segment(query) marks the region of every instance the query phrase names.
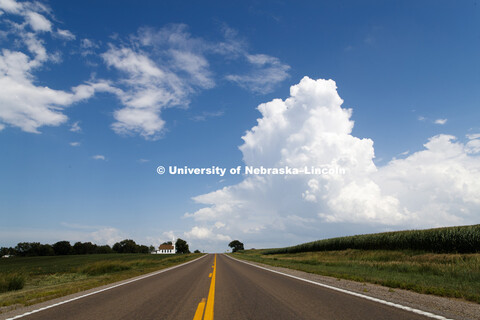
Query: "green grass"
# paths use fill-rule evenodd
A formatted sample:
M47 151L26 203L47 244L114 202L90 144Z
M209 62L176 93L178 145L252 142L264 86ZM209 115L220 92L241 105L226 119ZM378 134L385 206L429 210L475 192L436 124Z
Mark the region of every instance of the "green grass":
M173 255L127 254L96 254L94 255L52 256L40 257L16 257L0 260L0 310L7 310L9 305L28 305L70 294L151 272L185 262L201 256L201 254Z
M370 250L348 249L347 250L273 254L266 254L269 250L249 250L233 254L234 257L264 263L269 265L289 268L322 275L351 280L378 284L393 288L400 288L422 293L459 298L480 303L480 253L466 254L441 254L422 251L404 250Z
M480 252L480 225L471 225L469 226L461 226L429 229L423 230L413 230L389 232L342 237L320 240L312 242L284 248L271 249L264 252L268 254L293 253L304 252L341 250L350 249L377 250L418 250L439 253L475 253Z

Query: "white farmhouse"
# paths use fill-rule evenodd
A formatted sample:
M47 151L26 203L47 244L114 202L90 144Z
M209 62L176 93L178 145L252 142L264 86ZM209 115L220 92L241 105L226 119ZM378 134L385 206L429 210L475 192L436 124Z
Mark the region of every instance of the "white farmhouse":
M161 244L159 247L159 249L151 253L154 254L174 254L176 253L175 242L173 238L172 244Z

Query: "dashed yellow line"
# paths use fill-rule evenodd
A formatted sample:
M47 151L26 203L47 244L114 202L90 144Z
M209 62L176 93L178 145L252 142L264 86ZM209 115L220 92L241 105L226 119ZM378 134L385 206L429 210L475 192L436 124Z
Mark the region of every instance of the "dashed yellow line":
M211 277L211 282L207 301L206 303L204 297L198 306L194 316L194 320L202 320L202 315L204 320L213 320L214 308L215 285L216 265L216 253L214 259L214 263L212 267L213 269L212 273L209 274L209 277ZM203 313L205 308L205 314ZM205 307L206 304L206 309Z
M195 314L193 319L196 320L202 320L202 318L206 302L206 300L204 297L201 302L200 302L198 306Z
M207 300L206 308L204 318L204 320L213 320L214 312L214 303L215 289L216 269L216 254L215 254L214 258L213 273L212 271L211 283Z

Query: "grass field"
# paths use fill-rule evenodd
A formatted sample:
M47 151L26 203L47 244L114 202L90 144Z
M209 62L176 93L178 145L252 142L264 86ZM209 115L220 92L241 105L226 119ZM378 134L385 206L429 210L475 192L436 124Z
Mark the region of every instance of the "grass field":
M289 268L322 275L351 280L378 284L393 288L400 288L422 293L433 294L441 296L460 298L475 302L480 303L480 253L464 254L441 254L422 251L402 250L370 250L348 249L339 251L326 251L291 253L275 254L266 254L270 250L248 250L232 254L242 259L264 263L269 265Z
M54 256L36 257L17 257L0 260L0 310L8 310L8 306L19 305L28 305L70 294L151 272L185 262L201 256L201 254L171 255L125 254L96 254L90 255Z

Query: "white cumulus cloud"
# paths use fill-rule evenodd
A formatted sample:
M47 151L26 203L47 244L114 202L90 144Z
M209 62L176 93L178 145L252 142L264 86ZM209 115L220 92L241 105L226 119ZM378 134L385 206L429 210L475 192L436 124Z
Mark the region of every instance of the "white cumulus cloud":
M191 230L184 233L184 234L187 239L198 240L202 240L200 241L196 241L197 244L205 241L210 242L225 241L229 241L233 240L228 236L223 234L213 232L211 228L204 227L194 226Z
M409 154L403 159L395 159L380 168L374 164L373 140L353 136L352 110L340 107L343 102L337 93L335 81L329 80L313 80L306 77L290 88L290 97L284 100L276 99L258 106L261 115L257 124L243 136L244 143L240 148L246 166L283 167L339 167L346 170L346 174L320 175L270 175L246 176L242 182L193 198L204 207L195 212L185 214L202 226L188 232L190 236L216 238L209 233L219 225L222 233L232 238L243 239L252 246L264 246L296 243L330 236L333 229L345 233L362 230L372 231L389 230L393 228L422 227L475 223L480 209L480 158L475 154L477 143L475 138L465 145L456 141L454 136L440 135L431 138L425 145L425 149Z

